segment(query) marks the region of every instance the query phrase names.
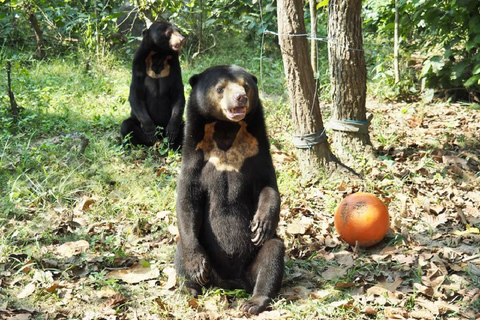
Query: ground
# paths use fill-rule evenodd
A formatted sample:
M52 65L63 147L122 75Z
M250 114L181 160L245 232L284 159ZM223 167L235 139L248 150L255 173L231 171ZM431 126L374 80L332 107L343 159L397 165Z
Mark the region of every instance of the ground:
M8 182L10 192L8 196L13 206L0 222L0 319L360 319L475 319L480 317L480 114L478 106L458 103L393 103L369 101L367 108L374 116L370 129L374 152L373 156L358 156L352 167L363 175L363 179L328 177L317 183L301 182L290 137L287 108L277 109L277 99L264 97L270 140L282 198L281 222L278 230L287 247L285 276L281 292L269 310L257 316L246 315L236 308L249 296L245 292L210 289L197 299L181 294L176 285L173 263L175 243L178 235L174 210L176 178L180 167L180 154L149 149L123 150L115 142L115 127L110 128L104 136L90 140L89 146L78 151L83 136L72 133L56 137L37 137L27 149L19 152L10 148L11 140L4 143L0 169L11 173L28 161L35 161L46 173L44 180L34 174L34 169L19 174L16 180ZM391 217L391 230L383 242L369 249L352 248L340 240L333 226L333 211L344 195L357 191L373 192L387 204ZM66 169L68 173L56 176L54 172ZM78 153L61 154L64 148ZM53 151L39 157L41 150ZM68 196L58 197L68 188ZM324 110L328 119L328 105Z

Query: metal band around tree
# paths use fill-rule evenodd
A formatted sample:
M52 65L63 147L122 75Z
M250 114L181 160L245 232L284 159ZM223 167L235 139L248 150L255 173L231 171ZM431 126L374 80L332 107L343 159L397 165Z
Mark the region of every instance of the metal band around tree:
M306 149L311 148L315 145L327 141L328 138L326 134L325 128L323 128L323 130L315 133L303 135L293 135L293 143L296 148Z
M371 123L367 121L351 120L345 119L343 120L331 119L328 123L328 127L333 130L345 132L364 133L368 133L368 128L370 124Z

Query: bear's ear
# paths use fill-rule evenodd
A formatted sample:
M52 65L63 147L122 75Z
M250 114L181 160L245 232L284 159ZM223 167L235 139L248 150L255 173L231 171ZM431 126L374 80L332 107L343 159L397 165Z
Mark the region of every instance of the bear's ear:
M189 80L189 83L192 88L194 87L194 86L198 81L200 75L199 74L195 74L197 75L193 75Z
M250 75L255 83L257 84L258 82L257 77L252 74L250 74Z

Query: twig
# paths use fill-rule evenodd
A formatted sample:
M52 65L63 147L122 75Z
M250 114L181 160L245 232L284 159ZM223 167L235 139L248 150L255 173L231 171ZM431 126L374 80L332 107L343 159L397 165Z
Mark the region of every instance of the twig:
M479 258L480 258L478 254L476 255L472 255L474 256L467 257L462 260L462 262L467 262L478 259Z
M469 224L468 223L468 222L465 216L461 207L457 206L456 205L456 210L460 218L461 222L465 225Z
M213 34L210 34L210 35L213 39L213 45L207 48L195 53L192 55L192 59L195 59L195 57L215 47L216 45L216 39Z

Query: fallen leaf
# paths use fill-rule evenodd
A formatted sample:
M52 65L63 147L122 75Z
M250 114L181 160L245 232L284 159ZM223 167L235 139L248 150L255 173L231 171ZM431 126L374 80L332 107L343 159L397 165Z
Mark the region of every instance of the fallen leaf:
M90 197L84 196L77 204L75 207L74 211L77 213L79 213L87 211L92 204L96 202L96 199Z
M442 284L445 279L445 275L443 275L441 270L432 262L431 264L430 262L430 270L429 268L426 275L421 277L422 282L425 286L430 287L436 289Z
M271 311L265 311L259 314L256 318L257 319L275 320L276 319L286 319L286 317L281 314L280 310L273 310Z
M433 288L425 286L419 283L413 283L413 287L419 292L422 293L427 296L432 297L433 297L434 293L434 292Z
M4 318L4 319L9 320L27 320L31 319L32 315L33 314L27 313L18 313L20 314L16 314L13 316L8 318Z
M308 217L302 216L302 218L293 220L287 227L287 233L288 233L292 235L298 234L303 235L313 226L314 219Z
M348 186L343 179L340 184L340 186L339 184L336 188L337 191L346 191Z
M332 302L328 304L328 307L338 308L342 307L343 308L355 308L353 304L353 300L349 299L351 300L341 300Z
M423 319L427 320L434 319L434 315L430 312L426 310L414 310L409 312L409 316L416 319Z
M118 305L127 302L128 300L123 294L119 293L117 293L109 298L107 302L107 305L114 308Z
M176 272L175 268L169 267L163 269L163 273L164 273L167 275L168 279L165 285L164 286L165 289L170 289L176 286Z
M56 283L55 283L51 286L43 289L46 291L50 293L56 292L55 291L58 287L59 285Z
M199 308L198 300L195 298L193 298L188 301L188 306L190 307L198 310Z
M466 228L467 229L463 231L457 230L455 230L454 233L456 235L461 235L476 234L480 234L480 230L478 228L474 228L470 227L467 223Z
M355 286L356 284L352 282L337 282L335 285L336 288L347 288Z
M334 279L343 277L347 272L347 270L345 269L333 266L329 266L326 271L322 272L322 278L326 280L332 280Z
M421 306L426 309L432 314L435 315L439 315L439 309L437 305L433 302L423 298L419 297L415 299L416 304Z
M25 286L25 287L17 296L18 299L22 299L27 297L34 293L36 289L36 284L33 282L30 283Z
M64 258L68 258L79 254L88 250L89 248L89 244L87 241L83 240L78 240L80 241L71 242L67 242L56 248L56 252L62 257Z
M179 235L178 227L172 224L167 227L167 231L171 234L175 236L178 235Z
M107 274L107 278L116 278L124 281L131 284L151 279L155 279L159 277L160 271L156 268L152 268L151 266L147 267L143 267L141 263L135 263L131 268L122 270L118 270L112 271Z
M117 291L107 286L106 286L96 291L96 294L98 298L108 298L118 293L117 292Z
M332 292L328 290L320 290L322 291L318 291L312 292L309 294L309 296L315 299L319 299L322 300L326 298L331 295L332 295Z
M408 313L405 309L401 308L387 307L385 307L384 312L384 317L387 319L404 319L408 317Z
M155 301L159 307L160 309L161 310L166 311L168 310L167 306L164 301L163 301L161 297L157 297L155 300Z
M340 265L347 268L354 266L354 261L353 254L350 252L346 251L342 251L334 254L335 257L335 261Z
M376 315L377 313L377 311L373 308L369 306L367 306L363 309L362 313L364 313L370 315Z
M431 229L436 229L437 226L444 223L448 221L448 220L445 214L444 213L437 216L431 215L426 213L426 214L423 215L424 220L428 225Z
M24 266L20 269L26 274L28 274L32 270L32 266L36 265L35 264L34 260L30 259L24 262Z
M401 278L397 278L394 282L381 282L374 286L368 289L367 288L367 293L370 294L375 294L379 295L384 293L388 291L394 293L403 281Z
M442 156L442 159L445 164L457 164L464 168L468 169L467 160L464 159L456 156L443 155L445 156Z
M392 259L395 260L402 265L407 267L412 265L416 258L417 257L411 256L407 256L402 254L398 254L393 256Z

